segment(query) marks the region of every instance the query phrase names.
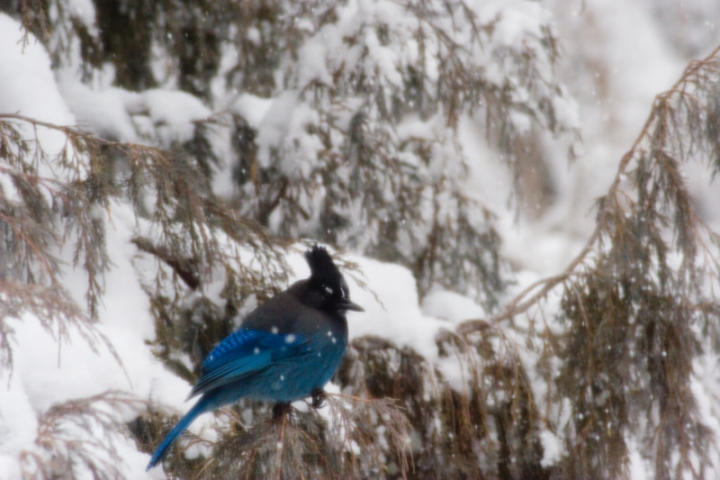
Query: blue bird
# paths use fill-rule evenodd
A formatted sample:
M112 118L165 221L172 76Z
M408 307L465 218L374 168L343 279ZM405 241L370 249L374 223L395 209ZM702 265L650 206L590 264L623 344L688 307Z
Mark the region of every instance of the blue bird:
M316 245L306 252L305 256L311 270L311 276L294 284L254 310L244 319L240 328L221 341L202 363L201 376L188 397L201 396L195 404L167 435L155 451L147 467L147 471L161 461L168 449L197 416L245 397L276 402L273 415L280 416L287 410L289 403L312 395L314 400L321 398L323 386L330 380L338 367L347 345L348 332L345 314L348 310L363 311L360 306L350 301L348 287L342 275L325 249Z

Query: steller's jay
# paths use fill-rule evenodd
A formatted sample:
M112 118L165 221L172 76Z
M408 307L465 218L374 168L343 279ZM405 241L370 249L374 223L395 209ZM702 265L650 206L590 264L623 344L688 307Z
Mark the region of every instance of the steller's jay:
M347 344L347 325L345 314L348 310L363 311L361 307L350 301L348 287L342 275L325 249L316 245L306 252L305 256L311 270L311 276L294 284L254 310L244 319L240 328L228 336L217 345L203 362L200 377L189 396L201 395L198 401L167 435L154 453L146 470L155 466L178 437L198 415L236 401L243 397L277 402L273 413L282 415L290 402L312 395L316 401L322 393L322 388L331 378L339 365Z

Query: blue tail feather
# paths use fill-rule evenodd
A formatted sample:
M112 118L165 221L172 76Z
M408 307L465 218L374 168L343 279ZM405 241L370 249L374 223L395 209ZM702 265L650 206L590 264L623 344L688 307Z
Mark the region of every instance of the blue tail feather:
M153 454L151 459L145 470L148 471L161 461L167 451L177 439L187 428L197 416L212 408L207 397L203 397L188 411L165 437L162 442L157 448Z

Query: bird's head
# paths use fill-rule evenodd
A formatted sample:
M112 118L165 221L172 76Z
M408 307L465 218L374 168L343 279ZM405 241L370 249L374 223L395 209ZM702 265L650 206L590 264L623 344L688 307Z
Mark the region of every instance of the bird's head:
M315 245L304 254L311 270L311 275L308 281L308 286L312 294L313 303L317 303L318 307L324 310L331 310L344 312L348 310L363 311L362 307L349 300L349 289L342 275L325 248Z

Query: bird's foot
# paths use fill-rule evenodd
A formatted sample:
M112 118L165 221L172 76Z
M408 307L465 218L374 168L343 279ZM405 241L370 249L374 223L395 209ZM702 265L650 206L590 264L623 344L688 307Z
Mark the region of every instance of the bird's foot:
M290 403L284 402L277 402L273 407L272 411L273 417L272 415L273 421L281 421L285 416L285 415L289 413L291 408Z
M327 396L324 390L320 388L316 388L311 391L312 401L311 406L316 409L320 408L323 406Z

